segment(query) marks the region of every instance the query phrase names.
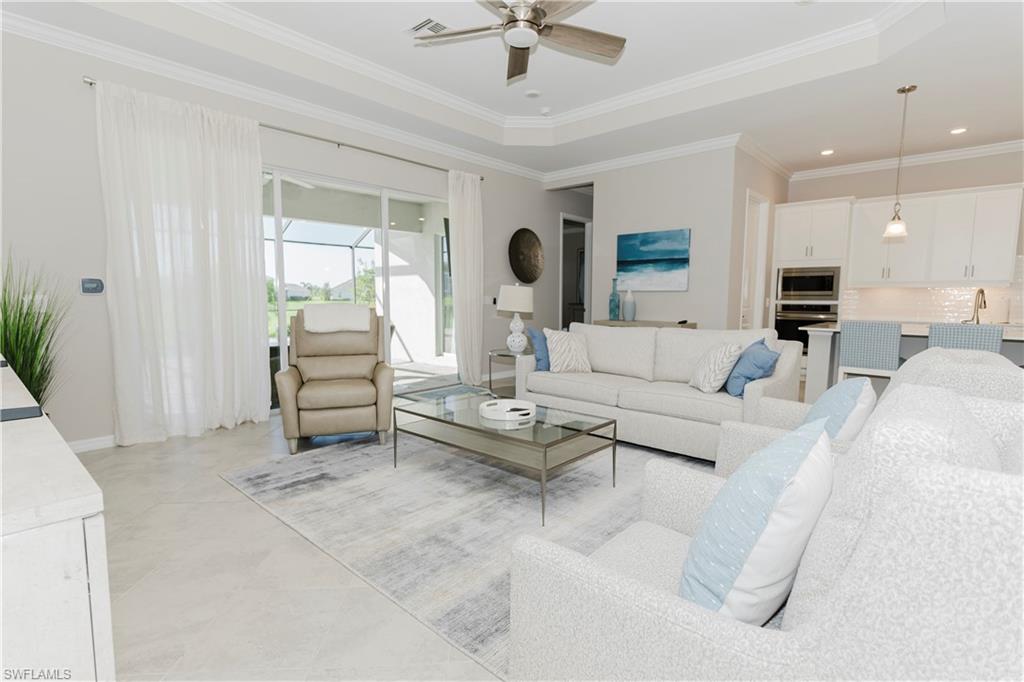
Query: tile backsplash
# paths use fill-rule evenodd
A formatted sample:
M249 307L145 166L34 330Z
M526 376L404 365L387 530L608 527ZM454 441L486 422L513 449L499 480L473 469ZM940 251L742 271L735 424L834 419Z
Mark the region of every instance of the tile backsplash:
M957 322L971 317L976 287L912 288L874 288L844 289L840 302L840 318L853 319L894 320L906 322ZM1024 257L1017 255L1014 280L1010 287L985 287L988 309L981 311L982 322L1021 324L1024 319Z

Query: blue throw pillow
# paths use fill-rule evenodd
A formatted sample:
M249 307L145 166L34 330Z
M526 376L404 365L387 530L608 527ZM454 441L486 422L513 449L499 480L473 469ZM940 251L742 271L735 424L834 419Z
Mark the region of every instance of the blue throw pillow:
M713 611L758 626L767 622L787 598L808 540L831 493L833 474L833 460L824 420L818 420L788 433L752 455L724 484L706 511L688 549L680 585L680 596Z
M749 346L742 352L726 382L725 388L728 393L735 397L742 397L746 384L752 381L771 376L781 353L770 350L763 338Z
M546 337L542 330L535 329L529 326L526 330L533 346L536 364L536 371L550 371L550 361Z
M867 421L876 403L876 395L870 380L866 377L845 379L831 387L818 398L805 417L805 424L821 419L827 419L826 430L831 438L846 441L853 440Z

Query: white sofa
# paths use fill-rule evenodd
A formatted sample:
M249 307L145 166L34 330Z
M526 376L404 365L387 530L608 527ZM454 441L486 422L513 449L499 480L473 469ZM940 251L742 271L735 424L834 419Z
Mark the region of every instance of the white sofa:
M787 606L767 627L755 627L715 613L677 596L685 554L704 512L726 479L663 460L647 463L641 518L588 557L551 542L525 535L512 552L510 679L1022 679L1021 477L1009 474L996 451L1001 447L952 389L906 383L898 387L880 403L846 453L837 456L833 492L805 550Z
M533 401L537 404L617 419L619 440L710 460L715 460L721 422L729 420L755 421L760 399L765 396L797 400L799 388L801 343L778 340L776 330L701 330L678 328L620 328L572 323L569 331L584 337L592 373L556 373L535 371L535 357L530 355L518 357L516 367L516 398ZM731 396L724 390L714 394L706 394L688 384L698 361L707 350L723 343L736 343L744 347L762 338L781 355L772 376L747 384L743 399Z

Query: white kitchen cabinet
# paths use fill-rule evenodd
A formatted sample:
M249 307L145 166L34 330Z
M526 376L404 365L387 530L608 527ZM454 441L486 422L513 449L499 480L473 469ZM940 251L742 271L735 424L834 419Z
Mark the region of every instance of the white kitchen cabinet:
M842 261L845 257L850 221L850 199L840 199L821 202L807 202L779 205L776 210L775 227L775 262L785 264L808 262L819 263L827 261Z
M1020 227L1022 192L1021 188L978 193L976 205L969 274L970 280L976 282L1010 282L1013 277Z
M991 188L928 193L901 198L902 215L907 225L908 237L897 240L882 240L882 233L893 212L893 198L864 200L854 203L847 273L847 285L853 287L910 286L971 286L984 283L1008 284L1012 279L1020 225L1022 189L1018 187Z

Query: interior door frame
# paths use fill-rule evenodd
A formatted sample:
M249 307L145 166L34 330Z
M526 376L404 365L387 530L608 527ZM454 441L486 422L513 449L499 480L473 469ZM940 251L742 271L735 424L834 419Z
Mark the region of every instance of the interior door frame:
M759 329L765 326L766 297L767 292L769 232L772 202L769 198L747 187L745 198L743 232L743 261L741 273L741 299L738 308L737 328L741 328L743 311L742 300L743 293L742 278L748 271L747 251L748 228L750 207L752 203L758 204L757 229L757 240L754 257L756 262L754 290L751 308L752 314L752 329Z
M558 226L558 306L556 314L556 319L560 329L562 321L562 312L564 308L563 274L564 222L568 220L584 224L584 322L590 324L592 319L591 294L591 283L593 251L593 219L565 212L560 212Z

